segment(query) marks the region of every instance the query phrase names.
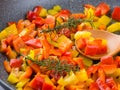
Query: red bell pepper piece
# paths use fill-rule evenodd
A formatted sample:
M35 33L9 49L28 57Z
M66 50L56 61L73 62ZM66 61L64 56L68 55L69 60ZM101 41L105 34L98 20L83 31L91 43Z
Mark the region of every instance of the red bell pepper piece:
M69 10L65 9L64 9L60 11L60 14L70 15L71 13Z
M100 68L101 66L106 74L110 74L114 73L117 68L118 67L114 64L106 65L107 64L102 64L101 63Z
M90 67L87 69L88 76L90 76L95 73L96 73L99 67L98 65L94 65Z
M99 88L96 82L92 82L94 83L91 83L89 90L99 90Z
M41 48L42 46L41 41L40 43L40 39L31 39L27 41L24 43L35 48Z
M48 28L54 28L55 24L55 17L50 15L49 14L45 20L45 24L47 27Z
M120 6L116 6L115 8L114 6L114 9L112 13L112 19L120 21Z
M61 10L56 16L57 17L62 17L60 18L64 19L64 21L68 20L69 15L70 17L71 12L69 10L65 9Z
M64 34L66 37L70 37L71 32L69 28L64 28L60 30L60 34Z
M72 58L73 57L64 55L60 57L60 60L63 60L69 63L74 63Z
M67 53L66 51L63 55L67 56L71 56L72 54L72 53L67 51Z
M31 21L37 18L38 17L40 16L36 13L32 11L29 11L27 14L27 19Z
M106 65L114 64L114 61L112 56L105 56L100 59L101 62L99 63L104 64L108 64Z
M54 86L52 84L45 82L43 84L42 90L54 90Z
M98 50L97 53L98 54L103 54L107 53L107 46L104 46L100 45Z
M95 14L97 16L99 16L104 15L108 13L110 9L110 6L104 2L102 2L96 7Z
M115 63L117 67L120 67L120 56L116 56L115 59Z
M99 48L97 45L87 45L85 48L85 54L88 55L92 55L90 56L96 55Z
M112 56L105 56L101 58L100 67L102 67L105 73L107 74L111 74L116 70L117 66L115 63L115 62Z
M43 18L39 17L37 17L34 21L35 24L39 26L43 25L45 22L45 20Z
M41 6L36 6L33 11L34 12L39 15L40 12L42 8Z
M111 89L112 90L118 90L118 88L114 80L112 79L114 78L108 78L106 79L106 83Z
M102 39L95 39L93 43L94 44L98 46L99 47L97 51L97 54L103 54L107 52L107 46L106 45L102 45Z
M22 60L20 59L21 60L17 59L11 59L10 62L10 66L16 68L17 67L21 67L22 63Z
M11 21L13 22L8 22L8 24L9 26L13 24L17 24L18 23Z
M12 35L11 35L5 39L6 43L9 45L11 45L14 38L18 36Z
M29 86L33 88L35 90L42 90L43 85L44 81L44 79L38 72L37 74L32 80L29 84Z
M105 79L105 74L103 69L101 68L99 68L98 73L98 80L97 78L96 82L100 90L111 90L109 86L106 84Z
M96 82L99 88L99 90L111 90L111 88L103 81L99 78L98 78Z

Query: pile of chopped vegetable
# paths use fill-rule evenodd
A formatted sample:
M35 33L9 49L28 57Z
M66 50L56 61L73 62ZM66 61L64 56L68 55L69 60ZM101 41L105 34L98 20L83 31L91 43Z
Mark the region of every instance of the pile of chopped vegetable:
M17 22L9 22L8 25L10 25L0 32L0 52L4 53L8 58L8 60L4 60L4 67L9 75L7 79L8 83L14 84L17 90L120 90L120 56L116 55L117 56L110 56L102 57L97 64L94 64L94 61L81 55L77 50L75 46L75 41L76 39L80 49L82 49L85 53L90 55L103 54L107 52L107 47L106 40L99 38L95 38L90 36L89 32L82 33L82 31L87 30L94 30L92 29L105 30L111 32L115 32L120 30L120 6L115 6L110 16L107 15L110 13L110 7L106 2L102 2L95 6L88 4L84 4L84 11L79 13L73 13L69 10L64 9L58 5L56 5L52 8L48 10L41 6L36 6L32 11L28 11L27 14L26 19L22 19ZM100 47L97 50L96 47Z
M92 37L90 32L86 31L78 31L75 35L76 44L79 50L80 50L86 55L93 56L97 55L106 54L107 52L107 41L104 39L100 38L96 38Z

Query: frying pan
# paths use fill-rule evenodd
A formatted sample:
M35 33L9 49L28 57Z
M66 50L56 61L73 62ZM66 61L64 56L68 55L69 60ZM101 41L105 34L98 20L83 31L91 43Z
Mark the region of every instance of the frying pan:
M69 9L73 12L82 12L83 8L82 8L84 4L88 3L93 5L97 5L99 3L103 1L104 2L108 3L111 7L112 9L115 6L120 6L120 1L118 0L0 0L0 30L4 29L5 28L7 24L6 23L10 21L18 21L20 19L25 18L25 15L27 11L32 10L35 6L40 5L46 8L50 8L55 5L57 5L57 4L61 6L65 9ZM14 86L9 84L6 80L8 75L4 69L3 64L3 60L7 59L6 56L0 53L0 90L14 90L15 88Z

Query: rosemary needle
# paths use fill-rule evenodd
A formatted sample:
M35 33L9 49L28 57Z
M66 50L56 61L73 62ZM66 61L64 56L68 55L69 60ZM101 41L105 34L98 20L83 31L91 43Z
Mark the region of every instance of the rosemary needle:
M55 27L51 29L52 28L49 28L45 30L41 30L41 34L43 32L44 33L45 31L45 33L54 31L58 31L64 28L70 28L68 29L76 28L80 23L84 22L88 22L92 25L93 20L89 19L88 20L86 19L82 19L78 18L78 19L73 18L69 18L68 21L67 21L60 25L56 26Z
M39 60L34 60L28 56L25 56L25 59L31 60L32 62L40 66L41 67L45 67L47 71L48 70L54 70L55 74L60 74L61 76L64 72L69 73L70 71L74 71L74 72L79 70L80 69L78 65L74 65L70 64L64 60L61 60L57 59L59 60L53 59L49 59L38 61Z

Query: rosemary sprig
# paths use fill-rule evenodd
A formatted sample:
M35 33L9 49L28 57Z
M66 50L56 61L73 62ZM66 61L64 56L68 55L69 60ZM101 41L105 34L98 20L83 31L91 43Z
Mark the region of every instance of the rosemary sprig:
M89 22L92 26L93 24L93 20L91 19L86 20L88 19L82 19L78 18L78 19L73 18L69 18L67 21L60 25L56 26L53 28L49 28L45 30L41 30L41 33L45 33L54 31L58 31L64 28L67 28L72 29L77 27L80 23L85 22Z
M64 73L70 73L68 72L73 71L74 72L79 70L81 68L77 65L70 64L64 60L62 60L56 59L58 60L54 59L49 59L38 61L39 60L34 60L30 57L29 56L25 56L26 61L27 59L30 60L34 63L40 66L40 67L44 67L45 69L49 71L50 70L52 70L56 73L54 74L58 74L62 75Z

